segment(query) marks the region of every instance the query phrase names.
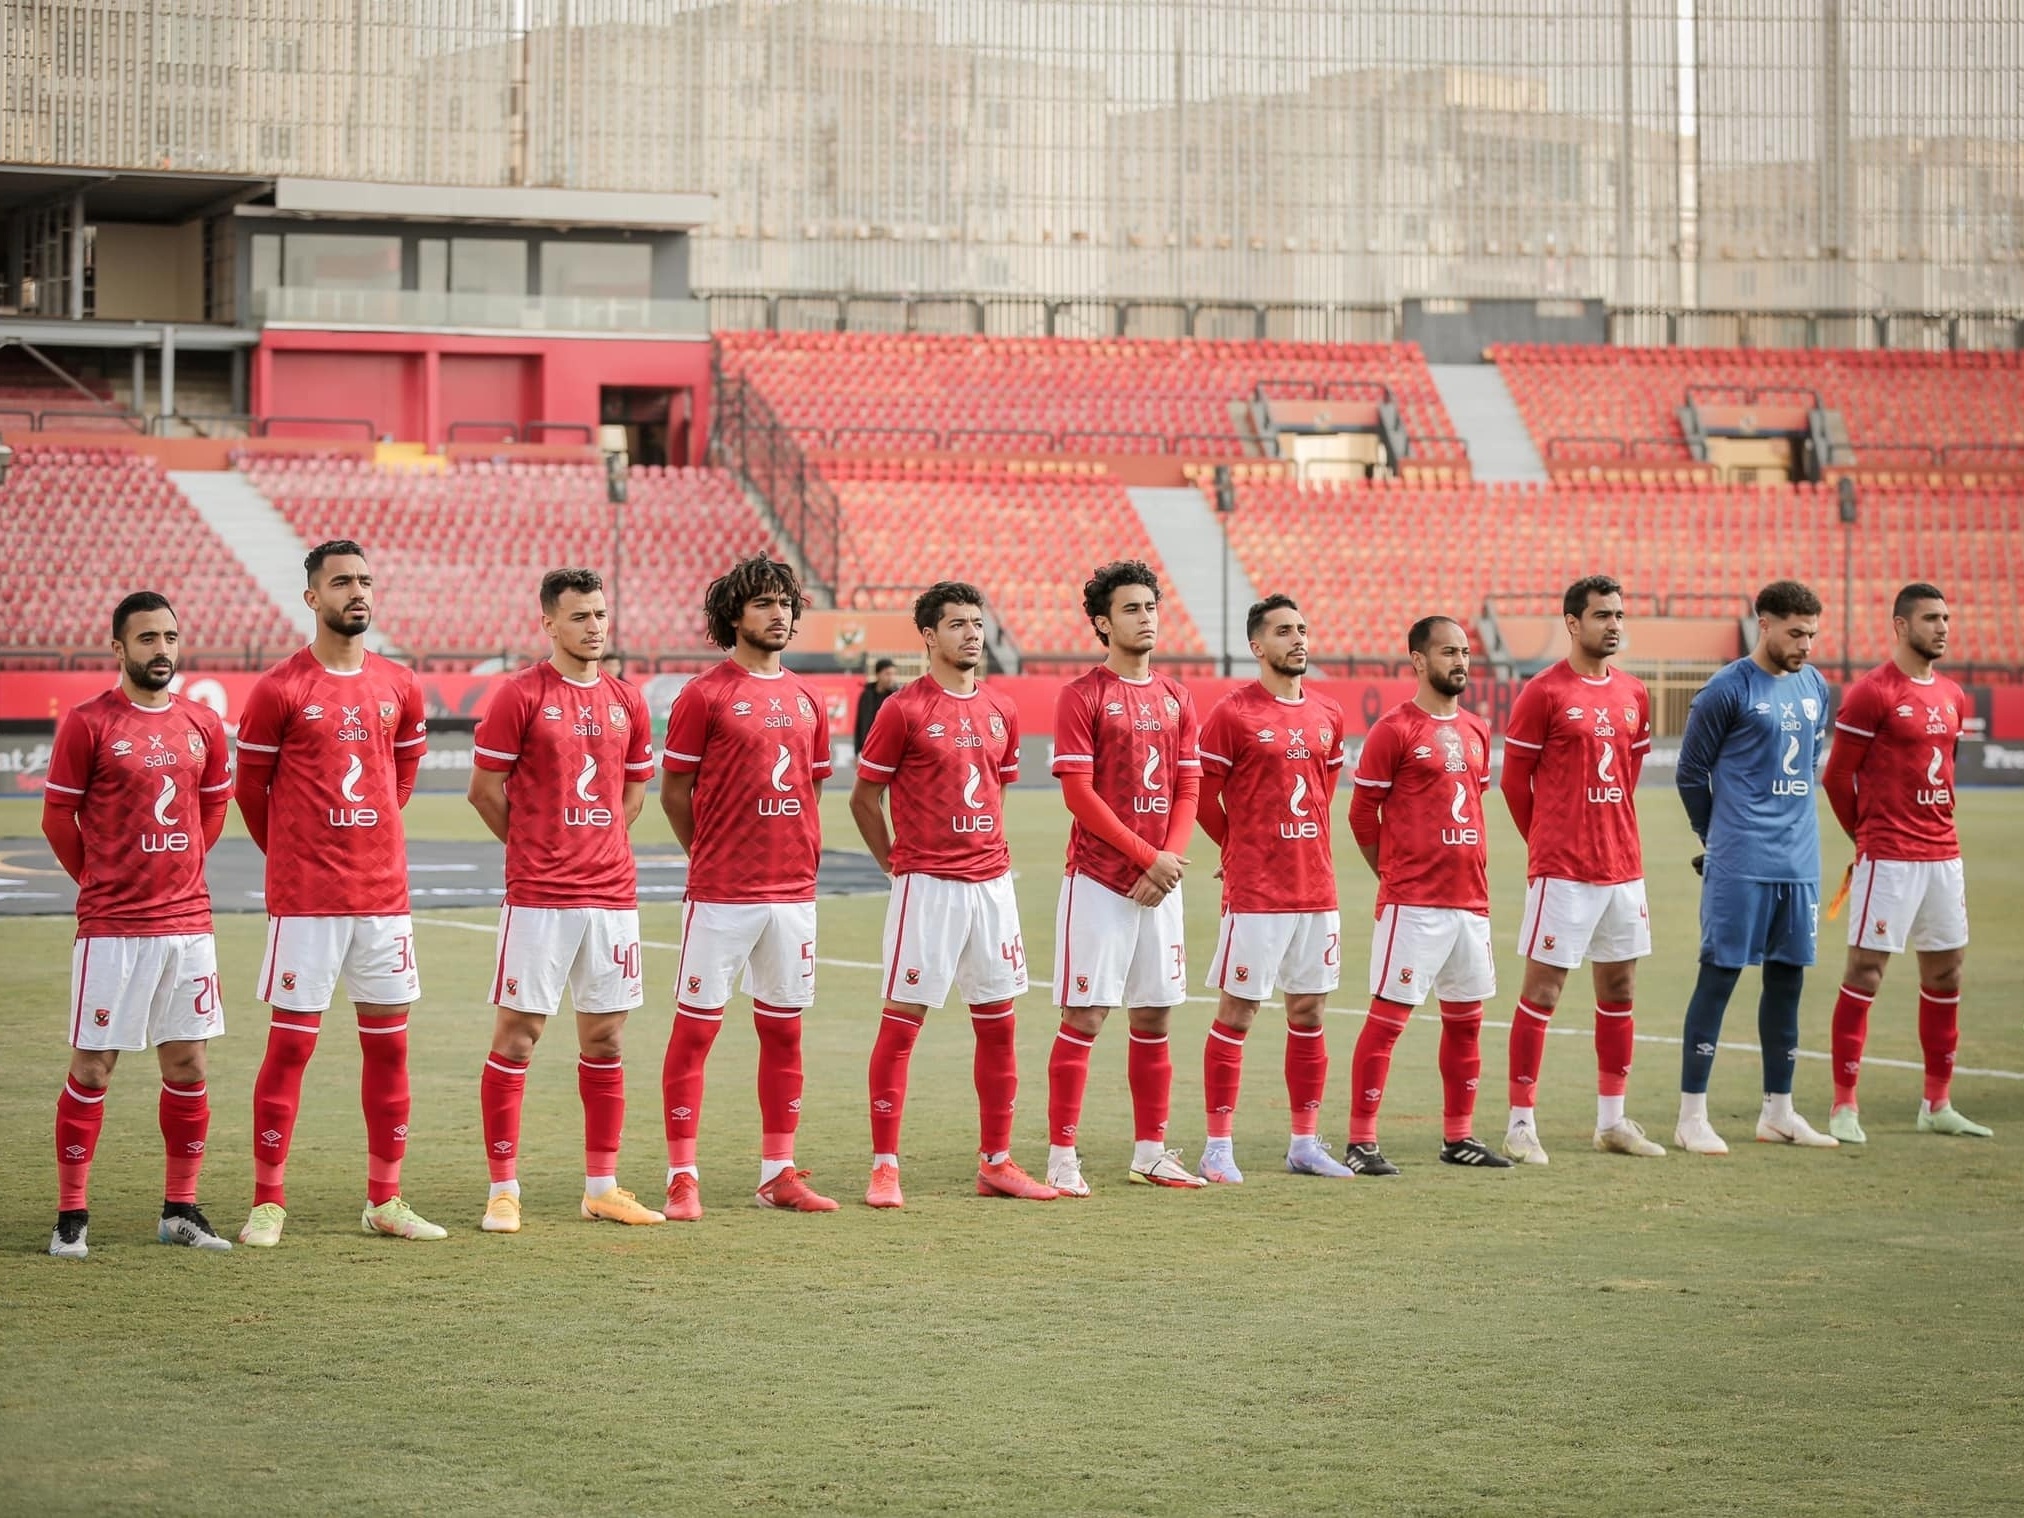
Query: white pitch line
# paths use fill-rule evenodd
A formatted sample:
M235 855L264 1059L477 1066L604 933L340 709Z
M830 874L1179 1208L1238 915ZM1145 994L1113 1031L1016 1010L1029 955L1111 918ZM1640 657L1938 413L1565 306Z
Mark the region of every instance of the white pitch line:
M414 921L491 935L496 934L495 926L436 917L416 917ZM1989 1068L1957 1067L1953 1075L2024 1081L2024 1072ZM818 957L815 963L833 968L877 972L885 969L881 963ZM1865 1056L1864 1065L1922 1072L1923 1063L1875 1056ZM1680 1047L1684 1039L1664 1035L1637 1033L1635 1042ZM1548 1026L1548 1035L1587 1037L1593 1033L1590 1027ZM1720 1042L1717 1049L1756 1054L1761 1052L1760 1045L1740 1042ZM1349 1017L1364 1017L1367 1009L1353 1007L1328 1007L1328 1013ZM642 946L678 953L680 944L642 939ZM1831 1060L1831 1054L1802 1048L1796 1051L1797 1057L1812 1060ZM1218 998L1187 996L1184 1001L1194 1004L1219 1005ZM1052 989L1052 981L1040 978L1029 978L1032 989ZM1482 1027L1508 1030L1511 1022L1485 1019ZM1421 1018L1418 1025L1431 1025L1431 1019Z

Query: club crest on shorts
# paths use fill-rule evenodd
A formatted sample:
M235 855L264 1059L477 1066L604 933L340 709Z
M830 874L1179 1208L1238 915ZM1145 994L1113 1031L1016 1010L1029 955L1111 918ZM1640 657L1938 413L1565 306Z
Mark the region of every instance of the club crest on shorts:
M507 977L504 983L507 994L517 996L518 992L518 980L514 977Z
M1401 967L1398 973L1399 984L1410 985L1413 981L1415 972L1413 967Z
M1542 938L1541 945L1543 948L1549 951L1555 947L1556 941L1556 935L1548 934Z
M99 1027L105 1027L109 1026L111 1014L109 1009L103 1008L94 1009L93 1018L94 1024Z
M1076 975L1076 988L1079 993L1087 993L1091 987L1088 975Z
M686 984L687 990L692 994L699 993L701 986L700 976L692 975L687 977Z
M291 971L284 971L280 977L282 990L293 992L296 988L296 973Z
M1234 967L1234 977L1238 983L1246 983L1249 979L1249 967L1242 965Z
M905 983L910 986L918 985L920 978L919 969L909 968L905 971L904 978Z
M1873 933L1878 936L1884 936L1887 931L1887 920L1879 918L1874 920L1873 929Z

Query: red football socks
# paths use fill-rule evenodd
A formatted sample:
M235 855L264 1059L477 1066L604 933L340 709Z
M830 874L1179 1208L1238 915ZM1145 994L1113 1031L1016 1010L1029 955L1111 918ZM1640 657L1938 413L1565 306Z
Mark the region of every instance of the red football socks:
M1139 1142L1163 1142L1170 1115L1172 1068L1168 1037L1164 1035L1143 1035L1132 1031L1129 1036L1127 1055L1127 1072L1133 1107L1135 1140Z
M158 1120L166 1151L164 1201L194 1204L207 1141L210 1112L205 1082L182 1086L164 1080L158 1106Z
M758 1096L762 1123L762 1161L792 1161L804 1083L801 1047L802 1015L799 1009L772 1006L754 1001L755 1026L759 1037Z
M883 1010L870 1060L869 1079L870 1117L873 1153L897 1156L907 1087L910 1057L922 1028L922 1019L889 1006Z
M622 1059L594 1060L579 1056L578 1081L584 1119L585 1176L590 1177L615 1176L625 1112L625 1086Z
M483 1136L491 1182L502 1183L516 1179L521 1116L528 1064L493 1051L488 1055L481 1074L480 1093Z
M1958 1021L1960 994L1941 992L1921 985L1918 1012L1919 1032L1924 1061L1924 1099L1934 1110L1949 1103L1951 1081L1959 1038Z
M388 1015L359 1015L358 1029L362 1053L361 1096L368 1146L368 1203L376 1207L399 1195L401 1170L406 1148L411 1111L410 1084L407 1065L408 1019L405 1011Z
M970 1008L974 1037L973 1080L979 1104L980 1152L988 1158L1010 1151L1018 1085L1018 1070L1015 1040L1016 1020L1011 1000L975 1005Z
M1352 1055L1352 1103L1349 1142L1353 1144L1375 1144L1377 1137L1377 1118L1389 1072L1394 1046L1406 1027L1412 1009L1406 1005L1375 997Z
M1329 1059L1325 1031L1320 1026L1309 1030L1288 1025L1284 1064L1284 1071L1290 1111L1292 1136L1316 1136L1320 1112L1324 1100L1329 1067Z
M275 1009L271 1023L266 1051L255 1081L253 1107L255 1203L285 1205L285 1167L300 1102L303 1073L315 1048L321 1014Z
M664 1063L662 1079L664 1123L670 1167L691 1168L695 1167L697 1138L707 1058L723 1023L723 1009L694 1009L678 1004Z
M1452 1143L1471 1136L1481 1068L1480 1035L1483 1017L1482 1003L1441 1002L1441 1033L1438 1062L1443 1085L1443 1131L1445 1140Z
M1060 1027L1050 1053L1048 1122L1051 1145L1065 1148L1074 1146L1084 1100L1094 1035L1085 1035L1064 1021Z
M1537 1008L1521 998L1516 1003L1509 1040L1509 1100L1512 1107L1531 1108L1536 1106L1536 1094L1547 1032L1552 1014L1550 1010Z
M67 1078L58 1100L54 1134L59 1186L59 1211L70 1211L86 1209L89 1174L103 1124L105 1089L93 1091L78 1084L74 1078Z
M1634 1038L1634 1016L1631 1002L1597 1002L1594 1041L1598 1071L1598 1095L1620 1098L1626 1094L1628 1076L1633 1062Z
M1234 1116L1240 1093L1246 1031L1233 1028L1219 1019L1212 1022L1204 1045L1203 1072L1207 1136L1211 1139L1227 1139L1231 1137Z
M1861 1062L1866 1042L1868 1020L1874 997L1843 984L1840 989L1832 1014L1831 1053L1833 1072L1833 1106L1839 1107L1856 1105Z

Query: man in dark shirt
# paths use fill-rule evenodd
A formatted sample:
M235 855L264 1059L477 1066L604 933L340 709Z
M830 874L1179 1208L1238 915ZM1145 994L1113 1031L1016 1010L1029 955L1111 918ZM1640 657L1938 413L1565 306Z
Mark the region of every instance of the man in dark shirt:
M866 683L858 697L855 720L855 749L861 752L880 707L899 687L900 683L893 660L881 657L875 662L872 680Z

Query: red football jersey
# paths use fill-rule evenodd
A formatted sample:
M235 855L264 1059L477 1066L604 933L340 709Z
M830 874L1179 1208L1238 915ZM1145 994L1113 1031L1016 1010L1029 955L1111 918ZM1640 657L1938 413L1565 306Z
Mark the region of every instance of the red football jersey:
M1489 730L1479 717L1463 710L1450 718L1436 718L1409 700L1387 712L1371 730L1359 757L1354 784L1378 792L1381 811L1378 911L1390 905L1438 907L1488 914L1486 827L1482 795L1489 782Z
M985 685L965 697L948 691L929 675L909 683L881 705L858 761L861 779L888 786L893 837L890 864L893 875L919 873L956 881L987 881L1006 875L1011 865L1004 832L1002 788L1018 779L1019 733L1014 704Z
M1565 659L1527 681L1515 702L1506 730L1506 744L1537 751L1538 759L1532 778L1534 813L1529 835L1528 878L1550 877L1598 885L1621 883L1642 878L1642 856L1636 806L1637 781L1651 744L1650 699L1644 683L1619 669L1599 679L1580 675Z
M1126 680L1102 664L1065 686L1057 699L1052 774L1090 773L1094 791L1129 829L1157 849L1165 845L1175 778L1182 770L1200 770L1196 711L1185 687L1157 672L1142 682ZM1082 874L1119 894L1128 894L1143 872L1123 855L1076 824L1071 827L1066 872Z
M1866 857L1900 862L1958 858L1960 849L1954 818L1956 749L1969 703L1959 685L1940 674L1921 684L1891 663L1885 663L1849 686L1836 717L1836 730L1868 742L1856 774L1857 848Z
M636 869L622 804L624 783L650 779L653 769L652 734L643 697L634 686L601 674L580 682L565 677L547 659L499 683L475 732L475 766L507 775L506 903L522 907L631 909L637 906Z
M239 765L250 774L261 766L271 769L265 905L270 916L379 916L407 914L409 907L404 834L396 782L396 752L416 757L426 748L426 717L420 682L412 670L369 652L359 671L335 672L320 665L313 648L305 648L260 676L249 697L238 730Z
M788 671L764 678L729 660L687 683L672 705L661 765L668 774L694 774L693 809L695 830L685 895L688 900L713 903L795 902L813 900L820 853L819 783L831 773L828 719L819 691Z
M1240 913L1297 913L1335 910L1338 903L1331 840L1331 804L1346 749L1343 712L1331 697L1309 690L1299 702L1277 697L1256 681L1231 692L1213 708L1203 725L1199 743L1203 770L1223 777L1222 799L1229 826L1222 855L1225 909Z
M56 736L45 787L75 804L86 865L77 900L78 937L165 936L212 932L211 901L204 874L205 845L202 813L224 809L233 783L223 723L209 706L172 695L166 708L141 708L116 687L79 705L64 717Z

